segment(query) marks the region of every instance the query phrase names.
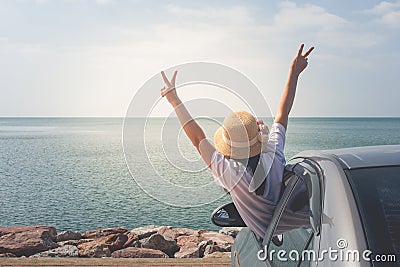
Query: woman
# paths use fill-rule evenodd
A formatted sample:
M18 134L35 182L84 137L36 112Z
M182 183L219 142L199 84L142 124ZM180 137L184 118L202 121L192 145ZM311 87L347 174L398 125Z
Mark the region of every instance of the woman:
M288 122L288 116L293 104L299 75L308 66L307 57L315 47L310 47L307 52L303 54L304 43L301 45L291 65L288 80L281 99L277 113L268 138L269 129L262 122L258 124L253 115L245 111L237 111L227 116L223 122L223 126L218 129L214 136L215 147L207 140L203 131L197 123L191 116L179 98L175 89L176 70L169 81L165 74L161 72L165 85L161 90L161 95L166 98L174 108L186 134L198 151L205 162L211 170L217 183L229 191L233 201L246 225L259 237L263 237L273 213L276 204L281 193L282 179L285 164L285 160L283 152L285 140L285 135ZM305 224L308 220L299 220L299 224Z

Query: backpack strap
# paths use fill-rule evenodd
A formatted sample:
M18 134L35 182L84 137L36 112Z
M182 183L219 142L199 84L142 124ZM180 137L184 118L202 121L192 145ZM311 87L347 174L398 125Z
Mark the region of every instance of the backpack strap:
M300 178L301 177L296 174L294 176L292 171L292 176L288 176L287 179L288 179L288 183L277 205L272 219L267 229L263 239L263 246L267 246L267 251L271 241L276 228L289 199L289 197L292 193L294 190L300 179ZM289 177L293 177L290 180Z

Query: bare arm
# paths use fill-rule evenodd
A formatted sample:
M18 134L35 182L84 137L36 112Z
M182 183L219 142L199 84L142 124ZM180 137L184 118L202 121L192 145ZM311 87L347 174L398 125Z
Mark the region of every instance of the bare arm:
M203 130L198 124L192 117L188 111L185 106L181 101L178 96L175 87L175 83L177 71L175 71L170 82L164 72L160 72L166 85L161 89L161 94L163 97L165 96L174 109L177 116L186 134L192 143L196 148L208 166L211 164L211 159L212 155L215 150L214 146L207 140Z
M298 53L291 65L288 79L283 93L275 119L275 122L283 125L286 130L288 122L288 117L294 101L298 79L300 74L307 66L307 57L312 51L315 47L310 47L308 51L303 55L302 52L305 44L302 44L299 49Z

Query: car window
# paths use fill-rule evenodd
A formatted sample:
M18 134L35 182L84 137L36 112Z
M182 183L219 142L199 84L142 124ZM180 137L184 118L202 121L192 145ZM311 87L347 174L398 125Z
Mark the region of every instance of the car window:
M400 166L393 166L391 167L382 167L355 169L346 171L357 205L367 240L369 248L374 254L400 254L400 202L399 198L400 194Z
M313 239L318 228L319 230L321 204L319 180L318 175L313 166L305 162L296 164L295 172L301 176L293 191L288 198L287 203L276 227L274 233L274 237L271 241L268 250L271 255L272 260L275 266L300 266L309 266L311 260L317 257L316 253L313 249ZM293 177L287 179L288 184Z

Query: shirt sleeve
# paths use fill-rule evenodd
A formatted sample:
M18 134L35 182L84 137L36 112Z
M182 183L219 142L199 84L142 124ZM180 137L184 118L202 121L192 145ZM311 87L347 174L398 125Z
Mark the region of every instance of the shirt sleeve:
M275 154L279 157L284 158L284 155L283 150L284 152L285 139L286 131L283 125L279 123L273 123L270 132L270 134L268 142L266 146L263 150L264 154L266 152L275 152Z
M284 126L278 123L274 123L271 128L269 139L267 145L263 150L261 158L264 168L268 173L266 182L265 189L263 196L271 201L276 204L279 200L282 182L284 167L286 164L284 153L285 136L286 132Z
M211 168L214 178L215 182L229 191L231 191L234 187L239 181L245 172L246 170L245 166L241 163L227 158L217 151L212 154L210 169Z

